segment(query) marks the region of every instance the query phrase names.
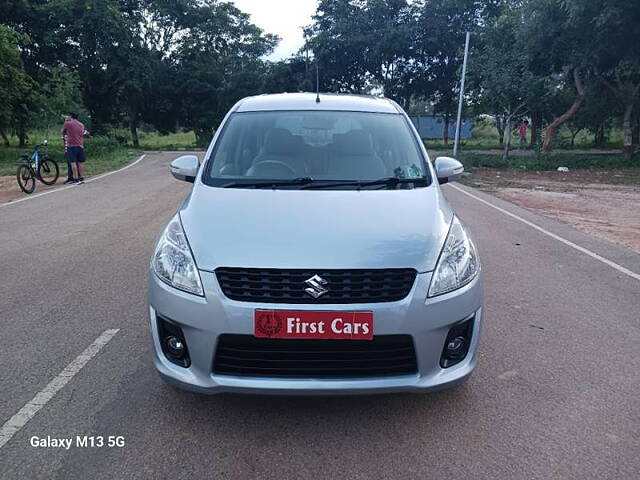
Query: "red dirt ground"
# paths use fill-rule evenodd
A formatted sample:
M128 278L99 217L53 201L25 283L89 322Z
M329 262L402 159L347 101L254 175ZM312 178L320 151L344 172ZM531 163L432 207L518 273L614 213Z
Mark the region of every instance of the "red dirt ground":
M482 189L522 207L567 223L580 230L620 244L640 253L640 169L616 170L578 170L567 172L543 171L539 172L490 169L473 169L465 183Z

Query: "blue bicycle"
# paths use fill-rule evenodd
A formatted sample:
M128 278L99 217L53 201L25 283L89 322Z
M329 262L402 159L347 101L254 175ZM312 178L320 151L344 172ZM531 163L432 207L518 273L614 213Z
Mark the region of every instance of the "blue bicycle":
M50 158L46 152L44 154L40 152L40 148L43 144L46 147L48 143L46 139L42 145L36 145L31 153L22 155L18 161L19 165L16 173L18 183L22 191L28 194L32 193L36 188L36 178L46 185L51 185L55 184L59 176L59 168L57 162Z

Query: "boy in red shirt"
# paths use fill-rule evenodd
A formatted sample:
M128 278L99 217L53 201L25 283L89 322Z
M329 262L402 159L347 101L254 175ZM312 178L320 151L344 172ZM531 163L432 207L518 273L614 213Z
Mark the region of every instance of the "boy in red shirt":
M84 150L84 137L86 133L84 125L78 121L76 113L70 113L70 117L64 122L61 132L63 138L65 138L67 149L67 159L71 165L73 177L69 183L72 184L80 184L84 183L84 176L83 178L85 157Z
M527 145L527 141L528 121L524 120L518 127L520 139L519 145L519 149L526 149Z

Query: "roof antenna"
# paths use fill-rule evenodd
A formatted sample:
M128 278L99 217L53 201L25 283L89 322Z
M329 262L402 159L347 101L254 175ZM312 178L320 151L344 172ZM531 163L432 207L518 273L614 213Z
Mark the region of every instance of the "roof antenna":
M316 84L316 91L317 95L315 101L317 102L315 103L320 103L319 90L319 71L318 67L317 58L316 60Z

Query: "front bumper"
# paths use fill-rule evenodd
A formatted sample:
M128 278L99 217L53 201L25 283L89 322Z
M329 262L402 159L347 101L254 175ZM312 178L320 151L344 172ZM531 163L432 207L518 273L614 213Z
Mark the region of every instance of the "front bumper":
M389 303L301 305L241 302L230 300L222 294L214 273L200 271L206 299L179 291L165 284L150 270L149 275L149 316L154 348L154 363L161 376L166 382L188 390L209 394L229 392L292 395L364 394L408 391L419 392L449 387L464 382L476 366L478 342L482 321L482 305L483 301L482 272L470 283L459 290L433 298L426 298L432 273L418 274L410 294L402 300ZM349 311L356 310L369 310L373 312L375 335L408 334L413 337L418 365L417 373L409 375L336 379L290 378L273 378L219 375L213 373L213 361L219 334L236 334L253 335L254 309L318 310L319 306L323 310ZM191 365L186 369L170 362L161 350L156 314L170 319L182 328L191 359ZM447 334L450 327L475 314L472 338L467 355L461 362L448 368L440 367L440 359Z

